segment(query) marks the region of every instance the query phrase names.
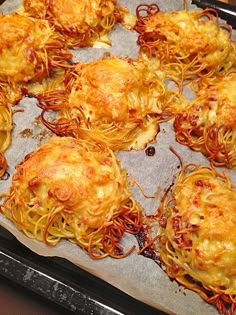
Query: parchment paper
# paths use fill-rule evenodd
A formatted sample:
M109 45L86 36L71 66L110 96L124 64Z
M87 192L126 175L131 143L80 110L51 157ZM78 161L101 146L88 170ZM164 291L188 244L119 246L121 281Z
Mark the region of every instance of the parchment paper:
M138 246L135 237L130 235L125 235L123 243L126 249L130 248L133 244L137 245L137 250L126 258L119 260L108 258L98 261L92 260L77 246L63 240L54 248L48 247L41 242L29 239L16 229L14 225L1 215L0 224L15 235L18 240L33 251L43 256L56 256L65 258L75 264L95 275L137 299L170 314L189 315L203 314L210 315L218 314L214 307L207 304L196 294L180 286L175 282L171 282L167 276L154 261L137 254ZM121 162L122 167L126 168L129 175L132 174L142 186L146 194L151 195L155 194L156 199L145 198L137 187L132 187L133 196L141 203L147 214L152 214L157 208L164 189L170 185L179 171L179 161L169 149L171 144L182 157L185 162L193 162L197 164L209 164L207 159L200 153L193 152L186 147L176 143L171 123L163 123L157 138L157 143L155 144L156 154L151 157L146 155L144 151L119 152L117 155ZM23 160L24 156L53 135L39 123L40 110L36 106L36 100L31 98L25 98L16 106L24 109L24 113L15 113L14 118L14 128L11 147L7 150L6 154L9 164L10 179L0 182L0 192L6 192L11 183L11 178L16 164ZM123 57L127 54L131 57L137 57L138 48L136 44L137 33L128 30L117 24L110 35L113 45L110 49L85 48L74 50L74 61L87 61L99 58L104 51L111 51L114 55ZM161 0L157 2L162 10L183 10L183 0ZM1 6L0 11L5 14L14 11L22 2L18 0L8 0ZM134 13L137 6L142 3L152 3L156 1L120 0L119 4L127 7ZM189 9L196 9L196 7L189 3ZM228 171L232 177L235 182L235 174Z

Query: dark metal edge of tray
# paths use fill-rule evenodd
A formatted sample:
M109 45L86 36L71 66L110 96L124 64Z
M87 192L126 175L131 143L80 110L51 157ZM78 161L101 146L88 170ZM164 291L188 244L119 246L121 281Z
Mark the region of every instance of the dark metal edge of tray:
M76 314L111 315L165 315L165 313L140 302L114 287L92 275L62 258L54 257L43 257L36 254L27 248L18 241L7 231L0 226L0 274L14 282L28 289Z

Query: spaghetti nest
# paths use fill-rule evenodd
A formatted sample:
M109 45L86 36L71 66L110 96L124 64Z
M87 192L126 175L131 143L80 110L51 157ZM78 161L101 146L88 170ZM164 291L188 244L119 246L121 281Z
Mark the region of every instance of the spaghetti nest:
M192 11L179 11L161 12L156 4L150 5L141 5L137 7L137 20L136 29L139 34L138 43L140 46L140 54L158 60L169 76L179 80L190 79L203 76L212 76L227 73L236 63L235 45L231 40L231 34L232 30L230 26L226 24L221 24L218 18L217 12L211 9Z
M173 279L175 279L186 287L196 292L205 300L210 304L214 304L221 314L233 314L236 307L236 275L235 271L236 257L236 185L230 182L226 174L220 174L213 168L206 166L187 165L181 171L173 187L172 196L163 202L160 213L161 217L162 227L165 220L165 226L159 239L161 259L165 266L167 274Z
M195 151L200 151L204 153L214 165L218 166L225 165L230 168L235 168L236 164L236 104L235 100L236 94L235 90L236 78L236 73L232 73L223 77L219 77L213 80L203 80L196 98L189 102L185 110L181 113L177 114L174 123L177 141L188 146Z
M49 1L45 0L24 0L23 4L25 12L30 15L39 18L47 19L63 37L63 39L67 45L71 47L76 46L95 46L99 42L110 46L110 42L107 36L117 21L121 21L121 15L116 0L82 0L78 1L68 0L53 0Z
M0 36L0 82L6 83L10 85L13 91L17 93L17 89L23 85L30 82L41 82L43 78L48 77L52 68L55 67L64 67L66 62L72 57L68 50L63 47L52 27L51 28L46 20L41 20L19 15L15 13L8 15L0 15L0 27L1 31Z
M140 149L144 148L146 144L154 139L159 129L159 124L162 108L169 102L174 102L175 96L172 96L171 92L167 92L162 79L143 62L137 62L133 60L116 58L106 53L100 60L86 63L81 62L75 65L74 69L67 74L64 83L64 90L52 91L45 92L43 95L38 95L38 99L43 110L42 116L45 125L58 135L68 135L89 140L93 140L106 145L113 150L130 149ZM51 110L59 112L59 118L50 122L46 112Z
M25 233L28 237L42 241L50 246L54 246L62 239L66 239L78 245L93 258L101 258L109 256L120 258L129 254L134 248L124 253L120 244L124 232L137 233L141 225L141 212L140 207L133 198L129 189L125 170L121 169L118 161L111 150L85 141L67 137L54 137L35 151L26 156L24 160L16 166L16 172L13 176L12 184L1 208L1 212L15 224L17 228Z
M5 92L0 89L0 177L2 177L6 171L7 167L7 162L4 153L9 146L10 146L11 140L11 132L13 127L12 120L12 112L11 108L8 104L8 102L5 96Z

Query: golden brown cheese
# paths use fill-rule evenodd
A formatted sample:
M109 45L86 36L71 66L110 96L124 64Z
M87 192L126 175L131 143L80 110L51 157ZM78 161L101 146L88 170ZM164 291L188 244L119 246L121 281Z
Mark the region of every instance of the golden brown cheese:
M98 46L99 44L110 45L110 42L108 38L108 34L111 30L117 21L120 21L125 13L123 8L120 15L119 10L116 0L82 0L78 1L68 0L53 0L49 1L41 0L23 0L24 11L32 16L47 19L55 28L59 32L63 35L65 41L68 46Z
M144 63L134 61L130 59L120 59L106 54L102 59L91 62L83 63L78 63L65 79L66 84L64 91L50 91L38 97L45 111L50 110L54 110L59 112L59 119L51 123L46 120L46 115L43 116L45 124L51 129L58 134L68 135L96 141L107 145L113 150L128 149L143 149L147 143L154 139L159 129L159 122L162 109L169 102L174 102L171 97L171 93L167 92L162 79Z
M67 60L71 59L72 55L66 50L58 40L58 37L49 25L47 21L35 19L14 13L9 15L0 15L0 81L8 83L13 90L17 90L17 85L24 85L29 82L41 82L43 78L49 76L51 69L55 67L63 66Z
M236 82L236 76L234 72L224 77L219 77L213 80L204 80L196 97L191 101L189 103L184 111L176 116L174 124L177 141L188 146L194 150L203 152L210 160L213 163L217 165L225 165L230 168L235 168L236 164L236 104L235 100L236 94L235 86Z
M128 181L125 170L121 168L112 151L96 144L68 137L55 137L39 147L37 150L26 156L24 160L16 166L16 172L13 176L12 184L1 208L3 214L15 223L16 227L25 233L28 237L43 241L48 245L55 245L63 238L75 243L84 249L91 257L100 258L108 255L122 257L121 248L118 244L124 232L137 233L141 224L141 211L139 206L133 198L128 186Z
M235 67L236 62L235 45L231 40L231 28L225 24L225 27L220 26L218 19L214 19L212 13L209 9L194 11L180 11L160 12L157 5L141 5L137 10L137 22L136 29L140 34L138 40L140 47L140 53L159 60L169 75L180 80L193 78L197 76L207 75L209 76L226 73L230 68Z
M199 294L204 299L208 302L216 305L216 306L222 314L232 314L226 312L228 301L231 311L235 308L236 278L236 185L230 182L226 174L222 175L212 168L205 166L185 166L179 175L174 185L170 202L166 201L162 206L162 213L166 218L166 225L162 232L160 239L160 254L168 275Z

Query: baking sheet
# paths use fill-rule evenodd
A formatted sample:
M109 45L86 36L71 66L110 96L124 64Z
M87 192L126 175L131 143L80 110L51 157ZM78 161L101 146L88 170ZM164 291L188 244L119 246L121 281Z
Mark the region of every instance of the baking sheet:
M137 255L138 245L134 235L124 235L123 246L128 249L134 244L137 248L131 255L121 260L108 257L102 260L97 261L90 258L77 246L66 241L62 241L54 248L48 247L43 243L29 239L16 229L12 223L0 215L0 224L12 233L23 244L39 255L62 257L76 265L116 287L135 298L154 307L171 314L187 315L200 314L214 315L218 314L214 307L207 304L196 294L180 286L175 282L171 282L165 273L153 260ZM184 162L191 162L199 164L209 164L207 159L200 153L193 152L186 147L176 143L173 129L171 123L163 123L157 138L157 143L153 145L156 150L155 156L147 156L144 151L119 152L117 155L121 162L122 167L127 169L128 175L133 176L142 186L147 195L155 195L155 198L145 198L137 186L132 187L133 196L141 203L147 215L153 214L159 204L164 189L170 185L179 171L179 162L176 157L169 149L170 144L183 158ZM14 128L11 147L7 150L6 155L9 165L9 170L10 177L6 180L0 182L0 192L6 191L11 183L11 178L16 164L23 160L24 156L53 135L39 123L40 110L36 105L37 101L33 98L24 98L16 107L24 109L23 113L19 112L14 115ZM110 49L86 48L74 50L73 62L94 60L100 57L104 51L109 51L117 56L123 57L127 55L131 57L137 57L138 49L136 42L138 34L128 30L120 25L116 25L110 36L113 45ZM179 0L161 0L157 2L162 10L182 10L184 1ZM154 1L147 0L143 1L137 0L120 0L119 4L127 7L134 13L137 5L143 3L150 4ZM18 0L8 0L1 6L1 10L4 14L14 11L22 2ZM189 9L197 9L188 2ZM235 173L229 172L234 180L235 180Z

